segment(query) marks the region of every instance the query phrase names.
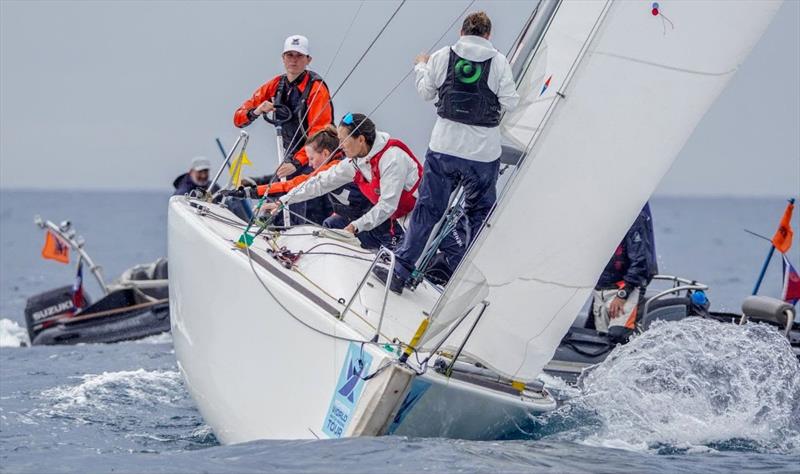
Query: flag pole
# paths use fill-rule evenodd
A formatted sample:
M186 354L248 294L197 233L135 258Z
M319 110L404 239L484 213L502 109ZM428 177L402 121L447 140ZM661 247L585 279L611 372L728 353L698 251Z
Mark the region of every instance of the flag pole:
M216 143L224 159L226 159L225 163L229 169L232 167L227 159L227 154L221 141L218 137L215 137ZM241 207L244 211L245 215L248 219L252 219L253 215L252 210L248 204L242 200L238 202L240 203Z
M751 295L756 295L760 288L762 282L765 276L767 269L775 251L775 244L771 243L770 249L765 260ZM790 205L794 204L795 200L794 198L790 198L788 201Z
M765 260L751 295L756 295L760 288L762 282L765 276L765 274L775 250L775 246L771 244L770 249Z

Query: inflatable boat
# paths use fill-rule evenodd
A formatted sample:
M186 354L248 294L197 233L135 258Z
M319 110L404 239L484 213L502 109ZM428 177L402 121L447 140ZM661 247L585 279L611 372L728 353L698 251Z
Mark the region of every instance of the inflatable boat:
M96 265L84 248L85 241L76 235L69 220L57 225L50 221L44 221L37 216L35 222L40 228L50 233L49 238L57 239L57 244L72 249L78 256L79 276L84 264L95 277L104 294L94 302L85 291L81 282L52 289L28 298L25 310L25 319L30 340L32 345L44 345L90 343L109 343L140 338L169 331L168 270L166 258L161 258L151 263L137 265L127 270L116 280L109 284L104 281L100 267Z

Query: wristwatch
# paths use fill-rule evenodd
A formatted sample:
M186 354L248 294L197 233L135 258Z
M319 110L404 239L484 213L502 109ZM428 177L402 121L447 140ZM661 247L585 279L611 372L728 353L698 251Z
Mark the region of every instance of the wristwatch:
M303 164L300 161L293 157L288 157L284 159L284 163L291 164L295 167L297 171L301 170L303 168Z
M617 291L616 296L621 299L627 299L627 298L629 294L627 290L628 289L622 288Z

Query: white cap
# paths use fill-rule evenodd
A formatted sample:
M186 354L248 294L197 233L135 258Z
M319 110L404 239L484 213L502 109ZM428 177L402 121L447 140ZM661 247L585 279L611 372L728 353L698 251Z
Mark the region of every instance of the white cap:
M196 171L210 170L211 164L209 160L204 157L199 156L192 159L191 170Z
M293 35L288 37L287 37L284 43L284 47L283 52L293 51L298 52L305 55L309 55L309 47L308 40L305 36L299 35Z

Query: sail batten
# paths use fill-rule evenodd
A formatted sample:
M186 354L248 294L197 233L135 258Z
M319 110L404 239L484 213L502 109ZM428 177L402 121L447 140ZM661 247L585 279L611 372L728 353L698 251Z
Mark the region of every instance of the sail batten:
M767 26L780 3L756 1L710 2L659 1L658 15L668 15L670 23L652 12L648 1L602 2L564 0L560 2L532 57L515 57L526 62L519 79L520 107L505 117L501 128L509 145L527 153L433 311L428 337L432 341L471 306L484 299L490 303L463 352L509 378L526 381L534 379L547 362L586 299L611 254L698 123ZM450 339L455 346L465 334L460 327Z

